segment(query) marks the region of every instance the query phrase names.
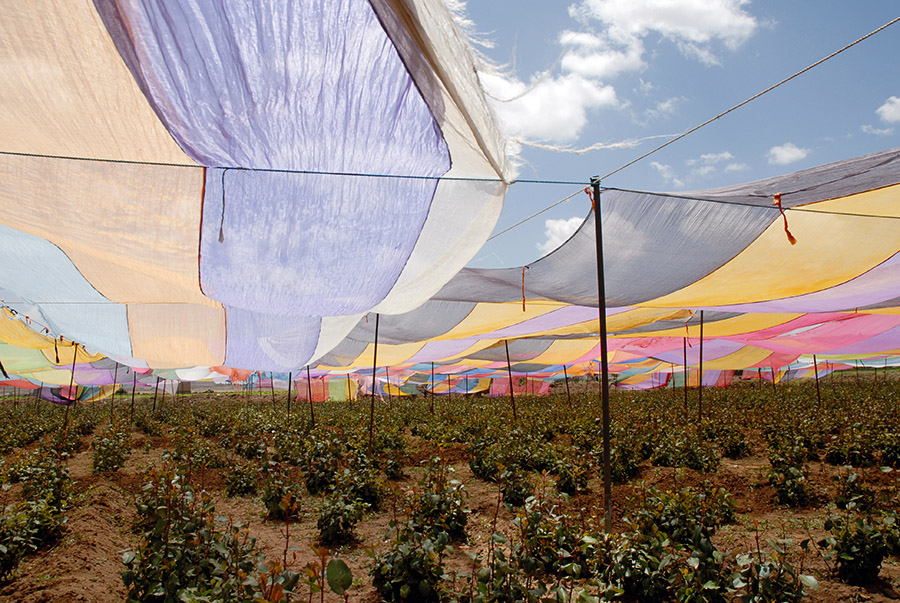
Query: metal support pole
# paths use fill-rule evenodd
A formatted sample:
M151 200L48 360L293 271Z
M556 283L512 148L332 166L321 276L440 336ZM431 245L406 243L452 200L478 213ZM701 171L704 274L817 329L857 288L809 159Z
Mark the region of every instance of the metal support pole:
M603 444L604 493L605 511L605 530L610 533L612 529L611 472L611 448L608 363L605 282L603 254L600 182L599 178L591 177L591 184L593 191L593 207L595 218L595 233L598 299L598 315L600 336L601 374L602 385L601 392Z
M569 382L567 374L567 370L565 365L563 365L564 374L566 389L567 397L567 401L570 406L571 406L571 398L570 393Z
M306 368L307 376L307 381L308 399L310 411L311 423L312 426L315 427L315 417L313 404L311 392L311 387L310 368L308 364Z
M133 372L133 386L131 398L130 417L129 421L133 423L134 405L135 398L136 382L136 374L132 368Z
M386 365L385 369L386 375L386 388L388 395L389 411L392 411L392 395L390 389L390 382L389 369Z
M288 420L290 420L291 412L291 401L292 379L292 372L289 372L288 388L287 405L287 414Z
M158 376L154 391L154 396L152 408L152 413L155 414L156 409L156 405L157 399L160 380L160 379Z
M683 369L684 373L683 378L683 405L685 416L688 412L688 376L687 353L687 337L683 337Z
M704 316L703 309L700 312L700 339L699 343L698 380L698 420L697 427L698 439L702 441L702 400L703 386L702 382L703 376L703 338Z
M431 365L431 379L430 402L430 411L433 416L434 414L434 389L435 385L434 380L434 363L432 360Z
M375 332L373 356L373 371L372 376L373 380L371 389L369 427L368 452L370 458L373 450L374 430L374 419L375 397L377 357L378 334L379 326L379 313L375 314Z
M815 354L813 354L814 366L815 379L817 398L817 408L821 410L821 401L819 381L818 371L817 364L817 359Z
M513 414L513 420L517 422L517 416L512 376L510 358L508 348L508 340L504 340L508 369L511 402Z
M276 411L277 405L275 396L274 383L274 373L270 371L270 382L271 394L273 406L273 411Z
M772 378L772 383L773 395L777 395L776 382L776 373L773 365L770 369L771 370Z
M64 419L62 445L64 445L67 435L70 407L74 405L76 396L73 395L74 387L74 378L77 355L78 345L77 343L73 343L73 359L69 390L69 395L72 397L66 407Z
M118 366L118 362L116 362L114 376L113 390L110 401L110 425L114 424L113 423L114 407L115 395L117 387L116 385L117 381Z

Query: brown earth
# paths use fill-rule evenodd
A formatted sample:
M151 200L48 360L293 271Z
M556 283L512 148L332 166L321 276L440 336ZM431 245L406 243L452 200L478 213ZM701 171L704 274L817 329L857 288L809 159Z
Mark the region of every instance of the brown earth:
M76 490L63 537L53 545L26 558L5 584L0 585L0 601L58 602L85 601L96 603L124 602L126 591L121 579L121 553L137 544L138 537L132 529L136 516L134 503L148 469L159 464L163 450L172 443L135 432L133 451L125 467L110 476L91 473L91 451L85 448L67 462ZM814 541L824 537L823 521L828 512L827 501L833 499L834 479L841 469L818 463L810 463L810 482L819 496L809 508L789 509L774 504L772 489L762 476L768 464L757 445L756 455L740 460L723 459L719 472L704 476L691 470L663 468L642 464L640 477L629 484L612 487L614 529L621 529L627 500L642 483L670 489L709 482L733 492L739 521L717 531L716 545L727 551L752 551L768 539L789 538L795 544L810 537ZM449 461L468 492L469 521L467 543L455 545L445 564L449 575L472 572L468 552L483 553L494 530L514 535L513 514L498 502L498 486L474 478L468 465L468 453L464 444L438 448L419 438L409 437L407 478L395 484L381 511L368 514L357 528L357 541L329 552L347 563L359 584L354 587L349 600L373 602L380 600L367 574L372 560L367 552L384 550L389 522L398 515L402 495L414 489L423 472L422 463L436 454ZM256 498L225 498L220 470L208 470L196 476L212 494L217 513L245 523L269 561L281 560L285 554L285 524L263 520L263 506ZM823 558L813 553L803 559L804 572L816 575L820 584L808 600L815 602L846 601L888 602L900 598L891 585L900 585L900 563L895 559L885 559L879 584L868 588L849 587L831 578ZM316 520L321 497L306 496L299 519L291 524L288 557L290 567L299 569L316 560ZM575 516L603 518L603 486L596 477L590 482L588 491L560 504L561 509ZM895 474L884 475L876 468L855 470L882 489L897 485ZM19 496L20 487L15 485L0 494L0 503L7 505ZM554 489L549 477L538 487L550 494ZM342 599L328 592L324 600L337 602Z

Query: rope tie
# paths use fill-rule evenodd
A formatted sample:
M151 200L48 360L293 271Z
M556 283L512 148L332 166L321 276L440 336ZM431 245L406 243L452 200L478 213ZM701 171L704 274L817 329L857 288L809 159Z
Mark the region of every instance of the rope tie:
M780 212L783 219L783 225L787 238L791 245L795 245L797 241L795 237L789 231L787 218L784 210L782 206L782 193L779 192L774 195L774 199L772 205L777 206Z

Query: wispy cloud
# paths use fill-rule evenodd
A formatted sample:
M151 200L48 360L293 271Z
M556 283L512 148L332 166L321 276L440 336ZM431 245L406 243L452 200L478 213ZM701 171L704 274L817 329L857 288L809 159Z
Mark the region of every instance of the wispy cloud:
M890 135L894 133L894 128L877 128L871 125L867 124L861 126L861 131L865 133L870 134L882 136Z
M877 109L876 113L882 121L889 123L896 123L900 122L900 97L894 96L890 96L888 100Z
M670 184L676 187L683 187L685 182L678 178L674 170L670 165L664 164L654 161L653 160L650 164L661 176L666 184Z
M789 142L782 145L771 147L766 156L769 163L775 165L787 165L801 160L808 156L810 149L798 147L794 143Z
M547 254L561 246L566 241L567 241L583 222L585 220L580 217L574 217L567 219L547 219L545 222L545 232L546 240L542 243L538 243L537 247L543 254Z

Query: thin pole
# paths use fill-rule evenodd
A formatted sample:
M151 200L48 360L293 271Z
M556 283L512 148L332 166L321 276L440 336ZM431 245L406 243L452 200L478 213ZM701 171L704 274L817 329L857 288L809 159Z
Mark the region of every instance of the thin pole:
M776 374L774 368L774 366L770 367L770 368L772 376L772 383L773 395L777 394L776 385Z
M75 367L76 363L78 346L77 343L73 343L73 359L70 382L69 395L73 397L66 406L63 428L63 439L61 445L63 445L66 439L69 417L70 406L74 405L75 401L75 396L73 395L74 381Z
M378 336L379 324L379 313L375 314L375 332L373 356L373 371L372 375L373 379L371 391L370 406L368 450L370 458L373 450L374 428L375 389L376 385L377 355Z
M430 411L433 416L434 414L434 389L435 385L434 380L434 363L432 360L431 365L431 379L430 402Z
M116 387L117 380L118 366L118 362L116 362L114 376L113 390L110 403L110 424L113 425L114 405L115 397L117 386Z
M167 380L163 380L163 389L162 394L161 405L165 403L166 392Z
M703 386L702 382L703 376L703 337L704 315L704 311L700 310L700 339L699 343L698 380L698 438L702 440L702 434L701 430L702 422L702 400Z
M308 364L306 368L307 376L307 385L309 406L310 410L311 424L314 428L315 424L315 419L314 410L311 392L311 387L310 368Z
M511 366L509 353L508 348L508 340L504 340L506 355L508 366L508 371L510 391L510 395L513 414L513 420L517 422L517 417L515 399L514 395L513 380L511 370Z
M386 365L385 369L386 375L386 388L388 395L389 405L389 409L392 410L392 395L390 389L390 382L389 369Z
M762 389L762 384L761 367L759 367L758 370L758 375L759 389Z
M469 392L468 379L468 374L464 375L465 381L465 394L466 396Z
M129 421L133 423L134 403L135 399L136 381L136 374L133 370L133 386L131 398L130 417Z
M160 380L160 379L161 378L157 377L157 381L155 387L154 393L154 397L152 409L152 413L155 414L157 398Z
M271 393L273 405L273 411L275 411L277 407L275 396L274 383L274 373L270 371L270 379Z
M570 406L571 406L571 398L570 393L569 382L567 374L567 370L565 365L563 365L564 374L566 389L567 397L567 401Z
M818 371L817 364L817 359L815 354L813 354L814 366L815 378L817 398L817 408L821 409L821 401L819 381Z
M287 412L289 418L290 416L290 403L292 384L292 372L289 371L289 375L287 387Z
M687 354L687 337L683 337L683 351L684 355L683 366L684 371L683 394L683 405L685 416L688 412L688 377Z
M598 299L598 313L600 337L601 367L602 386L601 391L603 446L605 516L605 527L608 534L612 529L611 480L611 448L608 365L606 310L604 265L603 256L600 179L592 176L591 183L593 190L593 208L595 216L595 233Z
M859 361L855 359L855 369L856 383L858 387L859 385Z

